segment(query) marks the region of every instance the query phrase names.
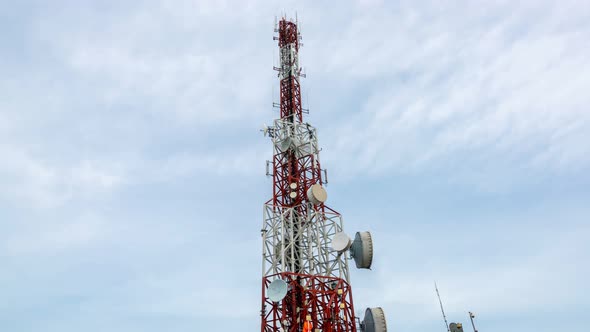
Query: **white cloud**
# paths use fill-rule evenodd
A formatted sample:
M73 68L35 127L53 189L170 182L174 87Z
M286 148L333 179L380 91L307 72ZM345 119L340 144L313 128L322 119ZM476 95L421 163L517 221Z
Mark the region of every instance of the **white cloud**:
M254 35L237 37L233 40L228 38L230 33L237 33L238 26L246 25L251 34L258 25L252 27L251 21L260 15L255 12L255 2L226 2L212 3L200 1L183 1L172 4L149 5L141 2L120 12L97 13L84 9L70 9L73 15L66 17L67 23L79 25L75 31L63 29L64 22L44 19L38 25L40 39L50 47L61 65L70 70L81 80L90 82L99 88L96 92L101 100L109 105L126 103L143 108L145 112L156 112L168 122L189 122L194 126L205 126L225 121L236 121L260 112L261 98L270 98L271 86L265 84L272 73L271 68L271 42L268 46L267 58L262 58L254 47L258 40ZM223 15L223 22L214 19L215 15ZM97 16L104 21L100 27L96 20ZM267 19L271 27L272 16ZM255 71L262 75L251 75ZM232 11L225 11L231 5Z
M11 146L0 146L0 151L3 161L0 165L0 175L5 179L0 194L5 200L20 205L32 205L38 208L57 207L76 197L90 197L114 190L124 182L123 175L113 166L99 161L81 160L72 165L53 164L40 157L36 157L26 150L26 146L18 144Z
M169 179L197 174L213 174L225 176L232 175L239 176L257 174L264 175L264 161L267 154L264 148L259 145L257 146L245 148L239 151L235 151L233 147L229 149L205 154L191 154L181 153L170 157L161 162L155 162L149 171L152 173L153 178Z
M105 221L96 216L88 215L84 215L74 220L57 221L50 218L26 221L18 227L19 230L9 235L3 242L3 252L13 257L36 256L52 256L66 252L71 252L90 246L95 245L112 231L112 227L106 225Z
M354 19L344 31L343 37L329 42L326 56L315 55L322 63L326 75L340 75L350 80L353 87L367 83L374 87L360 112L337 119L326 147L332 149L333 163L353 159L353 173L413 172L447 166L449 160L463 159L457 170L495 166L501 169L521 169L525 172L567 172L586 168L590 163L590 159L580 151L589 149L590 113L586 111L589 100L584 88L590 84L586 56L590 50L586 46L588 25L569 23L584 15L575 12L575 8L552 8L548 5L528 6L489 6L468 7L453 14L449 7L440 13L433 9L403 5L395 10L378 9ZM508 173L512 179L521 176L519 172Z

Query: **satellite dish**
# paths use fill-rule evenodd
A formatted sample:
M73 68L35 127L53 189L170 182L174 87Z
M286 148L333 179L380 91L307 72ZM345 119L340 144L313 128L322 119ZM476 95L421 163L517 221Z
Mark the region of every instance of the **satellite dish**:
M355 239L350 248L351 254L355 261L356 267L360 269L370 269L372 264L373 256L373 245L372 238L370 232L356 232Z
M386 322L384 313L381 307L374 308L366 308L364 319L361 323L361 330L364 332L387 332Z
M332 249L340 253L341 253L349 249L352 243L352 241L348 235L347 234L343 232L338 232L340 233L336 233L332 239L331 244Z
M327 194L324 188L319 184L313 184L307 191L307 195L308 199L313 205L317 205L325 202L327 198Z
M276 279L270 283L267 290L267 294L269 299L274 302L278 302L282 300L286 295L288 291L288 286L286 282L281 279Z

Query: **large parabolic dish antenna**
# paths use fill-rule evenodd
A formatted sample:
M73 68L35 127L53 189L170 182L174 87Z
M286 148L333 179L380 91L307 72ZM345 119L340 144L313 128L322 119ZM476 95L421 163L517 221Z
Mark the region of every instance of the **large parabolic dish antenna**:
M357 268L361 269L370 269L372 264L373 256L373 245L372 238L370 232L356 232L355 239L351 247L351 254L355 261Z
M314 184L308 188L307 195L308 199L312 204L317 205L325 202L327 198L327 194L324 188L319 184Z
M331 245L332 249L340 253L344 252L349 249L352 243L352 241L349 236L345 233L343 232L339 232L334 235L332 239Z
M362 330L364 332L387 332L386 320L382 308L378 307L374 308L366 308L365 315L363 321L361 324Z
M267 295L270 300L274 302L278 302L282 300L286 295L288 291L288 286L286 282L281 279L276 279L269 284L267 291Z

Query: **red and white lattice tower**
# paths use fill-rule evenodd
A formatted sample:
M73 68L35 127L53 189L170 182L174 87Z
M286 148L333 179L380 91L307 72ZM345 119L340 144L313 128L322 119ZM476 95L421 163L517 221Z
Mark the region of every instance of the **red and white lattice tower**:
M321 169L316 129L304 121L300 89L301 70L299 66L298 55L301 39L296 22L282 18L275 28L280 51L280 67L276 67L280 81L280 118L264 129L264 133L272 139L274 155L272 161L267 161L267 174L273 178L273 197L264 204L262 233L263 248L261 332L287 331L292 332L345 332L362 330L368 332L386 332L386 322L381 308L368 308L362 322L355 317L349 273L348 260L353 257L358 268L370 268L373 250L371 237L368 232L357 233L354 242L344 233L341 214L325 205L327 195L323 186L326 182L326 171Z

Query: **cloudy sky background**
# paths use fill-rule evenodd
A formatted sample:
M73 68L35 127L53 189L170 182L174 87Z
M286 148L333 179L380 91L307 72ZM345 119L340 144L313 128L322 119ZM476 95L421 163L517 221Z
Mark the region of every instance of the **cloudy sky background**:
M0 6L0 262L0 329L8 331L142 331L254 331L259 330L262 203L269 198L271 187L265 176L265 160L271 157L271 144L258 130L278 116L271 103L277 100L277 45L272 41L274 16L298 14L304 43L300 61L308 76L302 81L305 107L311 109L307 120L319 129L323 164L329 171L329 204L343 214L347 231L372 230L377 251L373 271L352 271L352 282L357 315L368 306L383 306L392 331L444 331L432 282L437 280L450 320L468 323L467 310L474 311L479 331L530 332L586 329L590 307L590 175L590 6L583 1L473 1L441 3L437 1L346 1L331 5L308 1L251 1L38 1L20 1Z

